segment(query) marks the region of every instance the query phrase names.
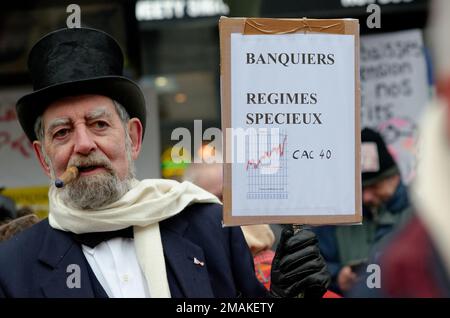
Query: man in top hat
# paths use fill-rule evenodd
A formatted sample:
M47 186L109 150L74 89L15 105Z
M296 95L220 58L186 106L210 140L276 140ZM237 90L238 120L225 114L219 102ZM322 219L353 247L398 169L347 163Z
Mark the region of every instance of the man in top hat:
M358 280L359 272L366 271L369 255L398 225L406 221L410 214L410 204L406 187L402 182L398 167L388 150L380 134L372 129L366 128L361 131L361 146L362 160L361 164L362 176L362 182L363 220L362 225L352 226L326 226L315 229L318 238L321 251L328 265L332 278L331 289L339 293L346 295Z
M134 82L122 76L123 58L119 45L108 34L92 29L80 28L60 30L46 35L31 50L28 63L33 80L34 92L23 97L17 103L17 114L21 125L30 140L43 170L53 180L49 192L49 218L0 245L0 296L9 297L214 297L261 296L294 297L300 294L320 297L326 288L329 278L325 263L318 250L317 241L312 232L304 231L295 234L289 230L285 231L273 264L271 290L269 295L255 277L251 255L239 227L221 228L222 207L215 196L190 183L155 179L138 181L135 177L134 163L140 152L145 129L146 115L143 93ZM52 184L56 179L62 188L57 188Z

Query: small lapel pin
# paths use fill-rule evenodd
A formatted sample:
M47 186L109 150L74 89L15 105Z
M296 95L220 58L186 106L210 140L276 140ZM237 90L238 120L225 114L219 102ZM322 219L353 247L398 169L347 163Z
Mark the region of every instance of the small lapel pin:
M199 260L198 260L195 256L193 260L194 264L202 266L204 266L204 262L203 262Z

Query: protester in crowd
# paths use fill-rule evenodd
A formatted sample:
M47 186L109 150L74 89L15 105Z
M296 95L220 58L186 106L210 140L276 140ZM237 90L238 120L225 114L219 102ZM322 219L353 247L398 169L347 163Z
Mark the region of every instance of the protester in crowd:
M140 152L145 129L146 114L144 97L139 87L132 81L122 76L123 56L118 43L104 32L85 28L57 30L42 38L31 50L28 63L33 80L34 92L21 98L16 105L18 120L33 145L34 150L44 171L59 188L52 184L49 191L49 218L35 225L0 245L0 296L9 297L246 297L270 296L277 297L321 297L330 281L326 265L318 250L317 241L311 232L304 231L294 234L292 230L284 231L272 265L271 289L269 293L255 278L251 255L239 227L221 227L222 206L215 196L189 182L180 183L170 180L151 179L139 181L135 178L134 163Z
M427 112L421 128L421 147L417 175L412 186L412 196L414 217L384 244L384 248L370 257L370 263L379 265L380 273L377 288L368 288L367 279L375 285L374 277L365 277L352 292L350 296L359 297L450 297L450 255L448 247L450 240L450 230L448 230L450 205L450 110L449 87L447 82L447 93L443 100L433 102Z
M361 225L349 226L325 226L315 228L322 254L327 262L332 278L331 289L345 295L354 285L358 279L360 269L365 271L368 257L373 249L377 246L400 224L404 223L410 214L410 204L406 188L401 179L398 167L388 150L380 134L366 127L362 132L361 137L362 143L361 147L362 155L362 181L363 221Z
M373 255L370 262L379 265L380 270L379 281L375 288L368 288L366 280L370 280L375 284L374 278L368 277L359 284L352 292L352 296L361 297L450 297L450 250L448 245L450 241L450 80L450 43L448 39L448 32L450 25L450 1L439 0L432 3L432 20L433 49L435 53L435 62L437 73L437 87L438 97L434 99L428 107L420 129L419 137L419 153L417 175L412 185L411 195L413 204L414 216L386 245L382 251Z

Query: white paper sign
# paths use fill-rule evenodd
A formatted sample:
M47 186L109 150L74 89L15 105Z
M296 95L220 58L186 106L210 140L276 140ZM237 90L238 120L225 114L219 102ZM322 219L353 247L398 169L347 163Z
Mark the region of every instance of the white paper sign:
M415 175L416 155L416 148L415 144L418 121L426 105L429 95L429 86L427 82L427 69L421 30L410 30L398 32L361 37L361 91L362 95L361 112L361 127L372 127L382 134L392 155L399 165L403 179L408 184Z
M355 214L355 43L354 35L315 34L261 35L245 35L234 33L231 37L231 113L232 127L249 131L266 127L267 131L258 130L258 134L247 136L241 144L235 140L233 151L232 178L232 216L260 216L350 215Z

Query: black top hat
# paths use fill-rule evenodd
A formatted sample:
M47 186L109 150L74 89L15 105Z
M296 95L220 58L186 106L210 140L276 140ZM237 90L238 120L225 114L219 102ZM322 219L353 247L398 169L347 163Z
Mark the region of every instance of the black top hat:
M364 128L361 133L361 143L373 143L376 145L376 149L378 156L378 171L364 172L362 174L362 186L364 187L372 185L384 179L394 175L400 173L398 167L393 158L389 152L385 143L381 135L377 132L373 130L368 128Z
M145 133L146 116L145 99L138 85L134 82L122 76L123 72L123 55L119 45L113 38L104 32L98 30L86 28L74 28L72 29L62 29L48 34L39 40L33 47L29 55L28 66L33 82L34 91L22 97L16 104L17 115L20 123L28 138L32 141L37 139L34 130L35 121L44 111L49 104L63 97L73 96L85 94L94 94L107 96L117 101L124 106L131 118L136 117L141 121Z

